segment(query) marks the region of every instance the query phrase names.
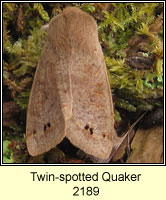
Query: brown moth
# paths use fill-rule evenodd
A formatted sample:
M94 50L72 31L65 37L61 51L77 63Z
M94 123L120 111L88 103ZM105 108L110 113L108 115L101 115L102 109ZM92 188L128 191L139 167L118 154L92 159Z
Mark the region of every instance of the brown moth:
M108 158L112 150L114 137L115 136L113 106L112 97L107 75L106 67L102 50L99 42L96 22L91 16L77 8L66 8L62 13L52 19L49 25L48 36L39 61L35 75L30 96L27 115L26 138L28 151L33 156L47 152L63 140L65 136L70 140L72 144L81 149L85 152L99 158L104 159Z

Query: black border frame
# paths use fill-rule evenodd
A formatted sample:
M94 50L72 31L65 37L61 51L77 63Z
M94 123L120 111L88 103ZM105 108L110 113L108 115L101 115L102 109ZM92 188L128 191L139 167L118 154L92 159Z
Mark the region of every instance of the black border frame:
M0 135L1 143L1 157L0 166L166 166L165 160L166 160L165 140L166 139L165 136L165 1L119 1L2 1L1 4L1 58L2 58L1 61L1 137ZM26 2L33 3L37 2L42 3L49 3L53 2L58 3L106 3L110 2L123 3L162 3L164 4L163 9L164 16L163 19L163 25L164 29L163 34L163 47L164 57L163 61L164 71L163 81L164 85L163 96L164 103L163 120L163 133L164 131L163 138L163 163L137 163L119 164L104 163L98 164L100 163L88 164L31 164L25 163L27 164L17 163L10 163L4 164L3 161L3 144L2 140L3 136L3 130L2 126L3 118L3 112L2 99L3 95L2 92L2 88L3 82L2 84L3 75L2 77L3 71L3 56L2 56L3 50L3 24L2 20L3 8L2 4L7 2L12 3L22 3Z

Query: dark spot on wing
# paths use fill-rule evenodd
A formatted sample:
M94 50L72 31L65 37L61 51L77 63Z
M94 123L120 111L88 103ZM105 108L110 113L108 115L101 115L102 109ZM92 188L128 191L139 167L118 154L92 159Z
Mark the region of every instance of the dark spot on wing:
M88 125L86 124L84 128L86 131L87 129L92 136L93 133L93 129L95 128L92 128Z
M89 128L89 126L87 125L84 127L87 131Z
M51 127L51 125L48 121L47 126L47 127Z
M46 130L47 126L45 124L44 127L44 133Z
M88 129L90 130L90 133L92 136L93 132L93 128Z

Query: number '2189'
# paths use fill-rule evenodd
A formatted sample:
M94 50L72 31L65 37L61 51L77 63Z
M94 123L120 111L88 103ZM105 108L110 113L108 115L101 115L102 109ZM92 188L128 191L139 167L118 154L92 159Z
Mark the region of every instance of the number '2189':
M97 187L84 187L80 188L78 187L74 187L73 189L74 191L73 196L86 196L84 195L89 196L90 196L94 195L95 196L99 195L99 188Z

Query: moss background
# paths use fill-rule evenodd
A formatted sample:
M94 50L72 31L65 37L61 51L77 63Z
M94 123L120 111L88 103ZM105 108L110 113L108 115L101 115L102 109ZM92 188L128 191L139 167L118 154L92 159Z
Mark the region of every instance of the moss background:
M130 116L136 116L145 111L153 111L159 108L163 108L163 28L162 24L158 29L154 28L153 24L161 15L163 11L163 3L71 3L3 3L3 103L11 102L15 102L17 106L13 112L18 112L14 118L14 122L4 124L3 133L3 163L10 163L46 162L41 155L38 161L32 161L27 152L25 141L26 111L31 87L34 75L41 51L47 35L47 31L44 25L48 23L52 17L60 13L65 7L72 6L77 6L94 17L97 22L100 42L103 50L108 71L110 83L112 90L115 109L115 119L117 124L122 123L124 113L130 113ZM59 157L63 157L63 152L56 149L56 153Z

